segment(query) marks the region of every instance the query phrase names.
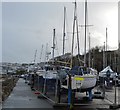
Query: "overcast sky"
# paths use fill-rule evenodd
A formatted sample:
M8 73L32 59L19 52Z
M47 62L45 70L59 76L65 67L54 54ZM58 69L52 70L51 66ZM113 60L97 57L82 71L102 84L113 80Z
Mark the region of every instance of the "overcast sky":
M120 19L120 2L119 0L118 7L118 19ZM120 44L120 31L118 31L118 38ZM120 20L118 20L118 29L120 29Z
M62 47L63 15L63 7L66 6L67 10L67 24L66 28L67 32L65 48L65 52L71 52L71 45L72 31L74 4L70 2L64 3L66 2L52 2L54 3L46 2L21 2L17 3L13 2L4 2L2 5L2 58L3 62L32 62L34 59L35 50L37 49L37 55L36 62L40 62L40 55L42 44L44 45L43 49L42 60L43 62L45 59L46 43L48 43L48 46L47 51L53 52L51 50L52 44L53 28L57 29L56 30L56 45L55 56L61 55L62 53ZM117 49L118 45L118 3L116 2L92 2L88 3L88 24L94 25L91 27L89 27L89 31L91 34L91 47L99 46L103 46L105 39L105 32L106 26L108 29L108 43L109 49ZM81 2L77 4L77 9L78 21L79 25L83 25L84 23L84 4L85 3ZM79 27L80 46L80 50L81 54L84 53L84 28ZM76 44L76 42L74 48L74 53L76 53L77 49L75 48Z

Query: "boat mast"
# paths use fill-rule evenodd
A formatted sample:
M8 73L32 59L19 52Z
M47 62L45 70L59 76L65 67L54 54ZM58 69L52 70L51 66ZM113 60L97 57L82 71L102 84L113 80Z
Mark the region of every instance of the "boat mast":
M85 2L85 42L84 53L85 51L84 56L84 65L86 68L86 27L87 15L87 0Z
M107 33L107 27L106 30L106 67L107 65L107 38L108 40L107 36L108 38Z
M73 30L72 41L72 45L71 58L71 67L72 69L73 57L73 51L74 45L74 41L75 27L75 21L76 23L77 39L78 49L78 59L80 54L79 44L79 40L78 27L77 14L77 5L75 0L74 5L75 3L74 13L74 17L73 26Z
M70 67L72 68L73 62L73 53L74 41L74 36L75 24L75 8L74 10L74 17L73 26L73 30L72 41L72 45L71 58L71 63ZM76 3L76 2L75 1L75 3Z
M106 65L105 62L105 43L104 41L103 53L103 69L104 69Z
M48 48L48 43L46 43L46 58L47 64L49 59Z
M78 25L77 12L77 5L75 1L75 16L76 24L77 36L78 49L78 59L80 54L79 43L79 38L78 29Z
M42 55L43 49L43 44L42 44L40 56L40 64L41 62Z
M117 61L116 52L114 50L114 70L117 71L117 66L116 65Z
M90 36L90 32L89 35L89 69L91 66L91 49L90 51L91 46L91 42L90 39L91 41Z
M46 43L46 47L45 54L45 58L44 65L47 64L48 64L47 57L47 53L48 49L47 51L48 47L47 48L48 44L49 43Z
M52 46L53 50L53 56L52 54L53 64L54 62L54 55L55 43L55 29L53 29L53 48Z
M64 7L64 20L63 33L63 54L64 56L65 44L65 35L66 37L65 30L65 24L66 12L66 7Z
M37 50L35 50L34 59L34 63L35 65L36 58Z

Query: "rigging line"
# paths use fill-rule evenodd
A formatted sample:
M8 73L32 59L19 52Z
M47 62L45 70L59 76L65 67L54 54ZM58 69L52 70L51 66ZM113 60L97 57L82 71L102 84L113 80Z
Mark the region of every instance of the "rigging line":
M78 50L78 54L80 54L79 43L79 37L78 28L78 24L77 11L77 4L75 2L76 7L74 8L76 8L75 13L76 11L75 15L76 13L76 26L77 34L77 38Z

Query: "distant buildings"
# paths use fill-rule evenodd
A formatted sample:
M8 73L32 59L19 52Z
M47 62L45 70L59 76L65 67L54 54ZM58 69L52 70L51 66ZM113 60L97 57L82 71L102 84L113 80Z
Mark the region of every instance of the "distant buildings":
M22 68L21 64L15 63L11 63L4 62L0 63L0 65L1 70L0 74L15 74L17 72L15 71Z

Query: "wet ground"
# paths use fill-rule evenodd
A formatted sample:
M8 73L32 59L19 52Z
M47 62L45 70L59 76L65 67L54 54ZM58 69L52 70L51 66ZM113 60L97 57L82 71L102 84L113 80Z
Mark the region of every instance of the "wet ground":
M12 110L19 108L23 109L28 108L30 110L39 110L37 109L42 110L42 109L49 110L53 110L53 105L46 99L37 98L37 94L36 96L35 91L31 91L30 85L29 87L27 83L26 84L24 80L20 78L17 84L16 83L16 87L14 87L13 91L9 97L5 100L2 106L5 110L9 109L8 108ZM107 92L106 93L107 98L109 98L109 100L93 99L93 101L88 103L90 105L79 106L74 107L77 108L74 110L106 110L110 107L109 106L108 104L112 104L113 101L114 103L114 87L113 89ZM64 107L56 107L58 108L54 108L54 110L65 110L68 108ZM120 96L119 94L118 96L120 89L119 87L119 91L117 87L117 102L120 97Z
M4 102L2 107L5 108L52 108L52 106L48 103L46 103L46 101L41 99L41 100L37 98L37 96L33 93L35 92L31 91L30 87L26 84L25 83L23 79L19 79L18 83L17 83L16 87L14 87L13 91L9 97L4 101L6 102Z

